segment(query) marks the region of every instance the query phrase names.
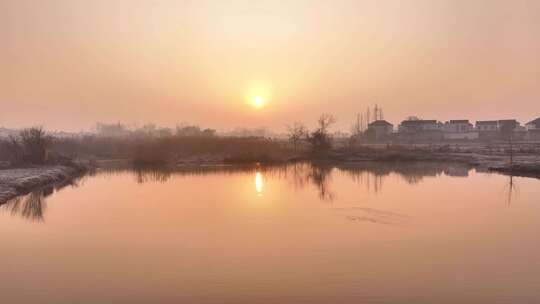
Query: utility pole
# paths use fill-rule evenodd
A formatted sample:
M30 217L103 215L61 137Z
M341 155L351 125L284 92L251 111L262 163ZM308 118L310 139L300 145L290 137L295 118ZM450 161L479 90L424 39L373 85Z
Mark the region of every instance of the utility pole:
M358 112L357 116L357 120L355 125L355 129L354 131L356 136L359 136L361 132L362 127L361 124L360 114Z

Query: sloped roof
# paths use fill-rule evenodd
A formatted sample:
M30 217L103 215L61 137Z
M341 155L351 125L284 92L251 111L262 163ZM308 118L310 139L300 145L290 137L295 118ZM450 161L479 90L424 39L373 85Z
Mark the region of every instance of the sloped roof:
M378 120L376 121L375 121L369 124L369 126L393 126L392 124L385 120Z
M535 127L540 127L540 118L538 118L534 120L527 123L527 125L531 124L537 126Z

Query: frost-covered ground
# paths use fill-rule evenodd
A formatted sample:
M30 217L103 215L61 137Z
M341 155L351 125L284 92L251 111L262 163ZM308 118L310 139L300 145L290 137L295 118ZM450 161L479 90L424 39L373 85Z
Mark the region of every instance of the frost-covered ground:
M0 204L14 197L25 193L33 189L53 183L63 181L71 178L78 174L79 170L75 168L63 166L47 166L47 167L12 169L8 169L0 170Z

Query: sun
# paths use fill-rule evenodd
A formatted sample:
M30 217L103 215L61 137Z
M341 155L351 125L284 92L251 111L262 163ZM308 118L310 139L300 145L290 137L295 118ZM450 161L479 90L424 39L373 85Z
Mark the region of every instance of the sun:
M273 104L273 98L270 87L266 84L258 82L254 82L246 85L246 89L244 97L244 103L251 108L256 110L260 110L264 109L269 106L272 101Z
M252 101L253 106L256 108L262 108L265 104L266 103L264 99L260 96L255 96Z

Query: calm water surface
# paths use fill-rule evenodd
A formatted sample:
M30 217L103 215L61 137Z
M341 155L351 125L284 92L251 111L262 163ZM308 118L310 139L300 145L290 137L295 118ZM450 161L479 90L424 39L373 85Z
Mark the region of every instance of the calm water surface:
M1 303L331 303L540 303L540 180L481 173L451 164L409 164L397 165L367 164L363 167L346 167L301 165L269 168L205 168L194 171L104 170L61 189L44 189L0 206L0 289Z

